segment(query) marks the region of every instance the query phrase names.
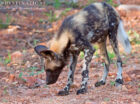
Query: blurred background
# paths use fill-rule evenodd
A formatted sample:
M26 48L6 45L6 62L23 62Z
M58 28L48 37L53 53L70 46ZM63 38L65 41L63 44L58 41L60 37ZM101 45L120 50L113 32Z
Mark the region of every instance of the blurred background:
M17 103L24 104L63 104L86 104L86 102L94 102L98 104L102 103L103 104L117 104L139 104L140 102L140 51L140 0L0 0L0 104L19 104ZM108 79L109 80L106 87L106 91L103 90L103 88L99 88L95 91L94 87L94 82L101 78L103 69L102 60L99 52L98 45L95 45L96 50L97 50L92 61L90 71L91 71L90 75L89 86L90 91L89 96L83 95L78 98L73 91L71 96L67 96L65 100L61 97L56 98L57 91L62 88L66 85L67 77L68 67L65 68L57 83L51 86L51 87L44 85L45 78L45 74L43 68L43 59L37 56L33 48L37 45L41 44L47 46L49 41L57 32L61 24L66 17L75 13L76 13L88 5L95 2L100 2L102 1L106 2L114 7L119 13L124 23L125 29L129 37L132 47L132 52L128 55L124 54L122 47L120 46L121 55L123 60L124 73L123 74L125 83L120 94L115 90L114 85L114 79L116 74L115 55L110 47L110 43L107 43L109 51L108 53L111 61L110 69L115 69L110 71ZM78 82L82 81L81 80L81 74L82 60L84 56L82 51L78 60L76 75L76 82L73 87L75 91L80 86ZM106 93L113 93L114 90L116 94L111 95ZM115 103L117 99L120 103ZM39 100L42 98L46 98L47 99ZM53 100L48 99L51 97Z

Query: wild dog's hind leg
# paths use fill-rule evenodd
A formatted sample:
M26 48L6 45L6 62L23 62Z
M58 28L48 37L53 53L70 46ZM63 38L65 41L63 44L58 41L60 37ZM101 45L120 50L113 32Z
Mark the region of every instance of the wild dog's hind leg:
M112 36L108 37L110 38L111 45L117 58L117 68L118 70L116 80L115 79L116 84L115 85L117 86L121 84L123 84L122 71L122 62L119 51L118 46L118 42L116 37L117 36L113 34L116 34L118 32L114 33L115 31L112 33L111 31L110 34L111 35L114 35L114 37L113 36L111 37Z
M93 53L94 55L95 50L90 43L85 41L86 43L84 46L85 50L84 48L84 62L82 72L82 80L81 87L77 92L77 94L82 94L86 93L87 89L88 76L89 70L88 70L90 63L92 59Z
M78 54L74 54L76 55L72 55L70 61L70 66L68 76L68 80L67 84L63 90L59 91L58 95L63 95L61 96L65 95L68 95L69 94L70 86L72 85L74 77L75 67L76 67Z
M104 42L99 44L100 51L101 55L103 55L104 60L103 58L104 62L104 72L101 80L95 83L95 87L102 86L100 85L105 85L107 76L108 75L110 62L107 51L106 45L106 41Z

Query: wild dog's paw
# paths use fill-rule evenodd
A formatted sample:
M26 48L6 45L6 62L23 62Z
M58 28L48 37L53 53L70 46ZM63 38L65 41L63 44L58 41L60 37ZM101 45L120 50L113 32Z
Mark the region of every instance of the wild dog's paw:
M115 86L118 86L123 84L123 79L116 79L115 82Z
M95 87L98 87L102 85L105 85L105 82L103 81L99 81L95 83Z
M77 95L86 93L87 91L87 89L86 88L82 88L82 89L77 90Z
M58 95L63 96L70 94L68 93L70 92L66 90L62 90L58 92Z

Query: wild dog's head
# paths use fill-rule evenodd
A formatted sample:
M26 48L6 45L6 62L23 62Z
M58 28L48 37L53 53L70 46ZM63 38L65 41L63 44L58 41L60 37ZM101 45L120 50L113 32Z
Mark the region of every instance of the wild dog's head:
M49 49L45 46L41 45L39 45L34 48L37 54L43 57L44 59L45 57L45 63L44 65L46 73L46 84L52 84L56 82L62 70L65 65L63 58L61 57L57 54Z

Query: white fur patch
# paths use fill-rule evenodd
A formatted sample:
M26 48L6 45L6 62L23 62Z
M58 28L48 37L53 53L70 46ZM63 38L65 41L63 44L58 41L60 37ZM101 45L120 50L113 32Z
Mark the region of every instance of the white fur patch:
M90 31L87 36L87 39L90 40L92 39L90 38L92 38L94 34L93 31Z
M108 76L108 71L104 63L104 71L101 81L102 81L106 82L107 74Z
M121 63L119 61L117 64L118 68L117 77L116 79L122 79L122 70Z

